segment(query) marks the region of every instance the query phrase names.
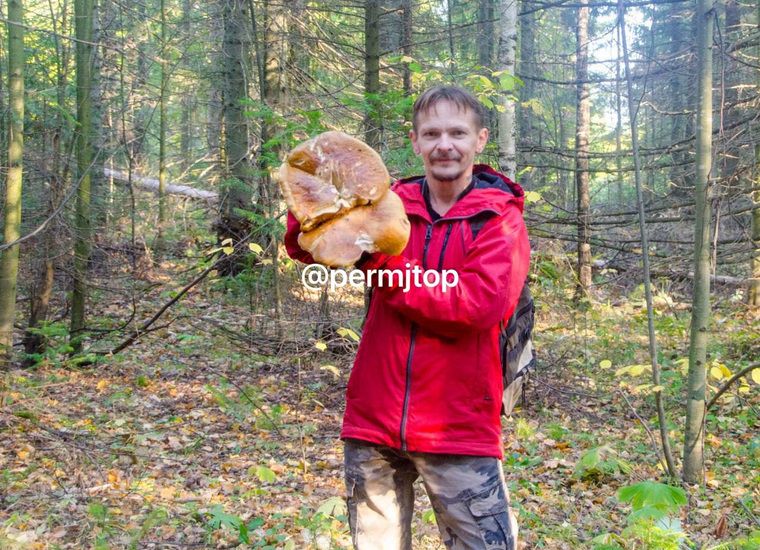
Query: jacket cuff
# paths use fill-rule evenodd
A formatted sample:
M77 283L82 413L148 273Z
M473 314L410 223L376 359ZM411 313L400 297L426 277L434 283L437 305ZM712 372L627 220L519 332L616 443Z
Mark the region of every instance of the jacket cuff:
M380 252L369 254L371 253L364 252L359 260L356 262L355 267L366 273L367 271L380 269L397 257L391 256Z

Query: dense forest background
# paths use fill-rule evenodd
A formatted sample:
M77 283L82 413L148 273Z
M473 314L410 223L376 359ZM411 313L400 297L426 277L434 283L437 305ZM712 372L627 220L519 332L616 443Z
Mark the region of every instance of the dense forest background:
M274 174L289 149L324 130L341 130L364 140L380 153L394 179L423 172L409 142L412 103L419 92L440 82L466 86L489 110L490 142L481 159L513 177L527 192L525 216L533 246L531 281L537 305L539 361L520 413L506 421L506 470L526 548L760 548L760 114L760 7L750 1L450 0L289 0L140 0L129 4L110 0L3 0L0 48L0 138L3 224L0 269L0 545L4 548L130 548L197 547L336 548L349 546L342 495L338 433L345 384L362 326L364 300L360 289L308 291L281 246L285 209ZM431 513L422 494L414 545L438 549Z

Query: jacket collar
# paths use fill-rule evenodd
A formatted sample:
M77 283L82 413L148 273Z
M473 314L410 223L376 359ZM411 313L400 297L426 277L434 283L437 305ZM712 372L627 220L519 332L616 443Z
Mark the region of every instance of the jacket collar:
M464 194L442 219L461 218L468 218L485 211L492 211L499 215L503 214L510 203L516 204L522 213L524 204L524 191L519 185L487 165L476 163L473 167L473 188L468 192ZM425 176L415 176L398 180L392 189L403 199L408 215L416 215L431 223L423 192Z

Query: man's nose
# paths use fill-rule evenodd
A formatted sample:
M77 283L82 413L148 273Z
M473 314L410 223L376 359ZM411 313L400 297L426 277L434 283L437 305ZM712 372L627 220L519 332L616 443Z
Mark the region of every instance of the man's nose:
M443 133L440 138L437 144L437 148L440 150L447 151L452 148L453 144L450 138L447 134Z

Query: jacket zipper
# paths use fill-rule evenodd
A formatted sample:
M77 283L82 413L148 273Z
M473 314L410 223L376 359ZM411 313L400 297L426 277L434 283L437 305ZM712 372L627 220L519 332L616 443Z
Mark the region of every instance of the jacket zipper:
M415 345L417 327L417 323L412 323L410 339L410 346L407 359L405 392L400 430L401 448L402 451L407 451L406 434L406 428L410 396L411 384L411 374L413 353ZM432 235L433 225L432 223L426 228L425 240L423 250L423 255L422 266L424 271L426 264L428 248Z
M444 255L446 250L450 235L454 226L453 224L449 224L444 239L441 251L439 258L438 271L441 272L443 268Z

